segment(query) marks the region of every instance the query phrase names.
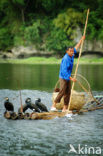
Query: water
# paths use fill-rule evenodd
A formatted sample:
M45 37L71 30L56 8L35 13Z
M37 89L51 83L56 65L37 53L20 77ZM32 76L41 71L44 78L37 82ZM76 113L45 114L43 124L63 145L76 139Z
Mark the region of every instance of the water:
M4 108L3 103L6 96L10 98L12 103L13 101L16 113L20 105L20 99L19 95L20 93L18 89L21 89L22 95L22 100L24 104L26 97L31 97L34 104L35 98L40 97L43 103L50 109L52 102L51 97L52 99L52 92L55 85L58 79L59 65L14 65L0 64L0 156L50 156L65 156L74 155L72 156L78 155L78 151L78 146L84 147L83 152L85 154L79 154L80 155L87 155L85 150L92 146L96 153L96 147L100 147L102 150L102 156L103 154L103 110L97 110L92 112L88 112L81 115L74 115L70 117L56 118L52 120L19 120L15 121L11 120L8 120L3 117ZM84 65L79 67L79 72L87 78L91 85L94 95L103 95L103 86L102 79L103 75L102 68L103 70L103 65ZM71 143L77 151L77 154L74 153L70 154L69 152ZM92 151L90 155L94 155Z
M22 89L39 90L52 92L55 85L58 80L59 70L59 65L22 65L4 64L0 64L0 89L11 89L15 90ZM102 91L103 89L103 85L102 81L103 75L103 65L80 65L78 71L78 73L83 75L89 82L93 91ZM73 72L74 74L74 71Z
M56 82L58 79L59 65L26 65L20 65L4 64L0 64L0 88L3 89L22 89L31 89L46 91L52 91L53 87L54 87Z

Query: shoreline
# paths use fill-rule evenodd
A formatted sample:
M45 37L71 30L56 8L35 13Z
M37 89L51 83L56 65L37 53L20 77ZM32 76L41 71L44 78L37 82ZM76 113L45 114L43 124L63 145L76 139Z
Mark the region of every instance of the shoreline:
M52 64L56 65L54 64L60 64L62 59L63 58L59 59L58 59L54 57L44 58L46 57L29 57L31 58L19 59L0 59L0 64L4 64L2 63L9 64L44 64L51 65L49 64L54 65ZM87 58L80 58L80 60L79 64L103 64L103 58L95 58L91 59ZM74 60L74 64L76 64L78 59L76 57Z

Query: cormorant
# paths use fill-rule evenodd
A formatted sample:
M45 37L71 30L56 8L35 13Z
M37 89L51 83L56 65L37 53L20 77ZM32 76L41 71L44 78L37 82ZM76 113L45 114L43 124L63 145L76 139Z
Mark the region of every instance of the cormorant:
M4 103L4 104L6 111L10 111L14 112L14 107L12 103L8 101L10 100L8 99L10 98L6 97Z
M31 102L31 98L27 98L25 102L28 106L28 108L29 108L35 112L40 112L40 111L36 105Z
M35 100L35 104L41 111L42 112L48 112L48 110L46 106L42 103L41 104L41 99L39 98Z
M27 98L25 101L25 104L23 106L23 112L25 112L28 108L32 110L34 111L32 112L40 112L39 108L34 104L31 102L31 98ZM20 109L19 107L18 112L21 113L21 108Z

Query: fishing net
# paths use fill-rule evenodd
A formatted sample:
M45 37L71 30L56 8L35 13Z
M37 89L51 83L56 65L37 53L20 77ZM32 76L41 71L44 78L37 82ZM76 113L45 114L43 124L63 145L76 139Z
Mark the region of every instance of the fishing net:
M83 108L84 107L89 107L90 104L91 106L91 102L95 102L97 105L98 101L95 97L94 99L94 97L91 90L90 85L86 78L79 74L76 75L76 79L77 81L75 83L73 92L72 93L71 101L70 106L70 110L79 110ZM59 79L55 86L53 94L53 101L54 101L58 94L60 89L60 84ZM57 110L58 109L62 109L64 104L64 98L63 96L59 104L58 102L56 105ZM73 77L74 77L74 74L70 75Z

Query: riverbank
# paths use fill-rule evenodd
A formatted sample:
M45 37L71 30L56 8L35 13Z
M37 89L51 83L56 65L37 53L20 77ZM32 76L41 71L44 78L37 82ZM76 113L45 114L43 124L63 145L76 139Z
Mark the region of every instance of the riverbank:
M58 59L54 57L44 58L46 57L29 57L31 58L21 59L0 59L0 63L4 63L17 64L60 64L61 63L61 59ZM87 58L81 58L80 60L80 64L103 64L103 58L91 58L93 59ZM75 62L76 64L78 59L76 57Z

